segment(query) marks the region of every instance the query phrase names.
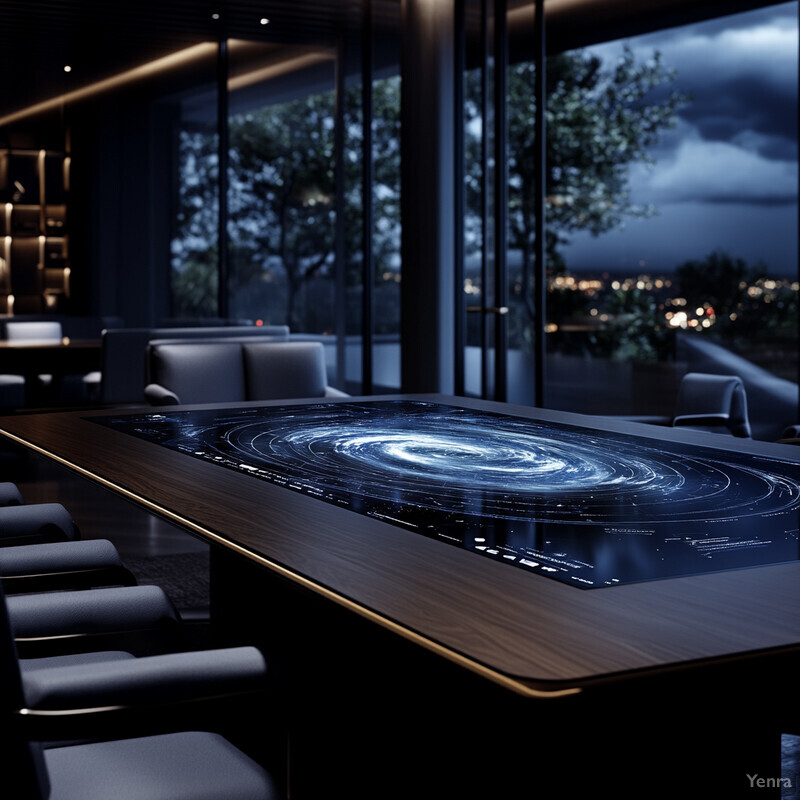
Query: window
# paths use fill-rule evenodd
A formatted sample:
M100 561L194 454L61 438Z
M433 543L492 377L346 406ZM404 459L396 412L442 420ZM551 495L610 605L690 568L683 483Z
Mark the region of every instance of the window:
M507 238L507 353L509 401L533 403L537 358L543 362L541 400L548 407L588 413L670 415L681 376L689 371L731 372L745 379L755 437L772 439L797 418L798 173L797 169L798 3L791 2L615 39L612 27L578 31L588 45L550 51L545 65L545 186L536 186L535 106L531 6L515 8L509 15L509 42L505 84L507 219L487 232L480 225L492 215L469 200L473 150L480 147L490 117L473 111L475 72L465 72L465 307L493 288L471 267L469 245L488 235ZM538 192L544 192L544 267L538 263L534 203ZM551 47L575 31L561 22L548 28ZM544 280L545 309L540 308L537 281ZM483 60L486 65L502 64L500 54Z
M789 3L563 53L548 60L549 178L547 216L549 236L546 403L554 407L606 413L670 413L678 379L687 371L732 372L760 391L749 391L750 411L764 438L776 438L797 415L797 279L798 204L797 139L798 56L797 3Z

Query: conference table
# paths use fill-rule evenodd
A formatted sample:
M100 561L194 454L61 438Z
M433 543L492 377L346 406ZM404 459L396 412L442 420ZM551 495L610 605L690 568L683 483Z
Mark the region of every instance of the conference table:
M605 787L619 797L663 796L726 797L760 786L758 797L781 796L780 734L798 731L797 674L800 652L800 447L443 395L393 395L223 405L96 409L1 418L0 433L182 527L211 544L212 616L228 642L257 641L276 662L280 698L273 722L285 727L290 744L289 775L293 798L318 797L334 788L349 797L576 797Z

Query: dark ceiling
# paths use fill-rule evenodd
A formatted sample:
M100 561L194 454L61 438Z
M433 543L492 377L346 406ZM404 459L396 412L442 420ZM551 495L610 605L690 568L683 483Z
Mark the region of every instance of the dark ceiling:
M214 41L224 37L270 41L323 41L335 30L340 19L360 4L342 0L216 0L15 0L0 0L0 117L36 103L84 86L200 42ZM266 27L259 22L264 16L271 21ZM64 73L65 64L72 68L70 73Z
M341 24L361 15L365 0L118 0L0 0L0 117L82 87L198 43L227 38L316 45L333 42ZM652 28L678 24L718 14L722 5L727 12L770 4L773 0L672 0L546 0L550 48L578 47L597 40L598 32L613 31L615 36L626 36ZM395 15L402 0L371 0L373 26L379 27ZM533 8L533 0L506 0L511 8ZM63 72L66 64L73 68L69 74ZM259 22L265 17L271 21L267 26ZM526 48L531 45L525 32Z

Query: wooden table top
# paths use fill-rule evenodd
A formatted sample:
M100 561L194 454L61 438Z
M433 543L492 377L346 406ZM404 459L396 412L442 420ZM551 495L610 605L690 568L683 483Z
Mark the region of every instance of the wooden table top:
M79 373L99 369L101 362L102 343L100 339L71 339L66 337L58 340L0 340L0 371L8 373L21 373L25 374L50 373L67 374L73 372Z
M314 592L500 684L527 696L548 697L580 692L583 687L650 671L690 668L694 664L760 653L774 655L800 648L800 563L794 562L585 590L521 570L389 524L149 442L93 422L90 418L141 413L142 409L105 410L0 417L0 433L56 460L212 542L219 543ZM647 436L661 441L697 444L800 463L799 448L610 420L461 398L400 396L357 398L360 403L411 398ZM249 408L252 404L233 404L216 408ZM183 406L168 411L209 407ZM355 397L324 402L351 402Z

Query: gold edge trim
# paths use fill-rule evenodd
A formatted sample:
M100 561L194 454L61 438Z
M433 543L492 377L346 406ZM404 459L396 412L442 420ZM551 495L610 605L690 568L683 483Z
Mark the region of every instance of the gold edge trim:
M496 671L371 610L364 606L313 581L281 565L255 553L125 488L39 446L5 430L0 429L0 434L67 467L164 517L254 561L329 600L461 666L525 697L540 699L554 699L580 694L582 690L578 687L565 689L543 690L532 688L522 682Z

